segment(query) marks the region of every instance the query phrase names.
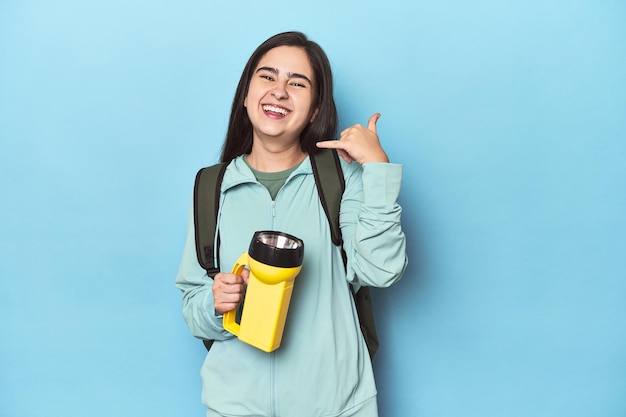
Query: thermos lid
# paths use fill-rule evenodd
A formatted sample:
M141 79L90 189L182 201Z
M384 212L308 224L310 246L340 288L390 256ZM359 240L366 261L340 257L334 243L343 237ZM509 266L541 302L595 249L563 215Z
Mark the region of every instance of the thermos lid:
M297 267L302 265L304 249L304 244L302 240L292 235L277 231L257 231L254 235L249 248L249 256L262 263L273 266L288 268Z

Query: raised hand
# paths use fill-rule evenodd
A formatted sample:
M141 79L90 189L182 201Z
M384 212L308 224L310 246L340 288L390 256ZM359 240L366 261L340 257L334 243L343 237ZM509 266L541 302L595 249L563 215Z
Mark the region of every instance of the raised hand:
M361 164L369 162L390 162L380 143L376 130L376 123L380 117L380 113L375 113L369 118L367 127L357 124L349 127L342 131L338 140L331 140L318 142L317 146L321 148L334 148L345 161L349 163L356 161Z

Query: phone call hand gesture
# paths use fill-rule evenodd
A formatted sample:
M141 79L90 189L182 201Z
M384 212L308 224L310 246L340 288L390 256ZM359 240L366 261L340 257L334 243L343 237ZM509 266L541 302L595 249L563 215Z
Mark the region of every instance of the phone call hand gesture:
M345 161L349 163L356 161L361 164L369 162L390 162L385 152L382 148L376 130L376 123L380 117L380 113L375 113L369 118L367 127L357 124L347 128L342 131L338 140L331 140L318 142L317 146L321 148L334 148Z

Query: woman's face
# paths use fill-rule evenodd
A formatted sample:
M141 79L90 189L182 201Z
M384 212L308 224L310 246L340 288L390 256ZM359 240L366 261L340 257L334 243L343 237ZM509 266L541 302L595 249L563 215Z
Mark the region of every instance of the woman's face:
M244 103L253 128L253 141L263 140L280 141L286 144L298 142L301 132L313 119L317 113L317 109L312 108L314 97L314 82L313 71L306 53L302 48L289 46L281 46L270 50L261 58L252 76Z

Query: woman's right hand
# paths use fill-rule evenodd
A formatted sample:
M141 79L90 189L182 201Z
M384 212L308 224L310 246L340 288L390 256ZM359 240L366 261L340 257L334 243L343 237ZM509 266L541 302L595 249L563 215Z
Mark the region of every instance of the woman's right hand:
M244 285L247 284L250 271L247 269L243 268L240 276L230 273L220 272L215 275L212 289L214 300L214 307L217 312L221 314L236 309L243 298L244 294Z
M377 132L376 123L380 117L380 113L375 113L369 118L367 127L357 124L342 131L338 140L332 140L317 142L316 145L320 148L332 148L336 149L339 155L348 163L356 161L361 164L372 162L379 162L388 163L389 159L382 147Z

